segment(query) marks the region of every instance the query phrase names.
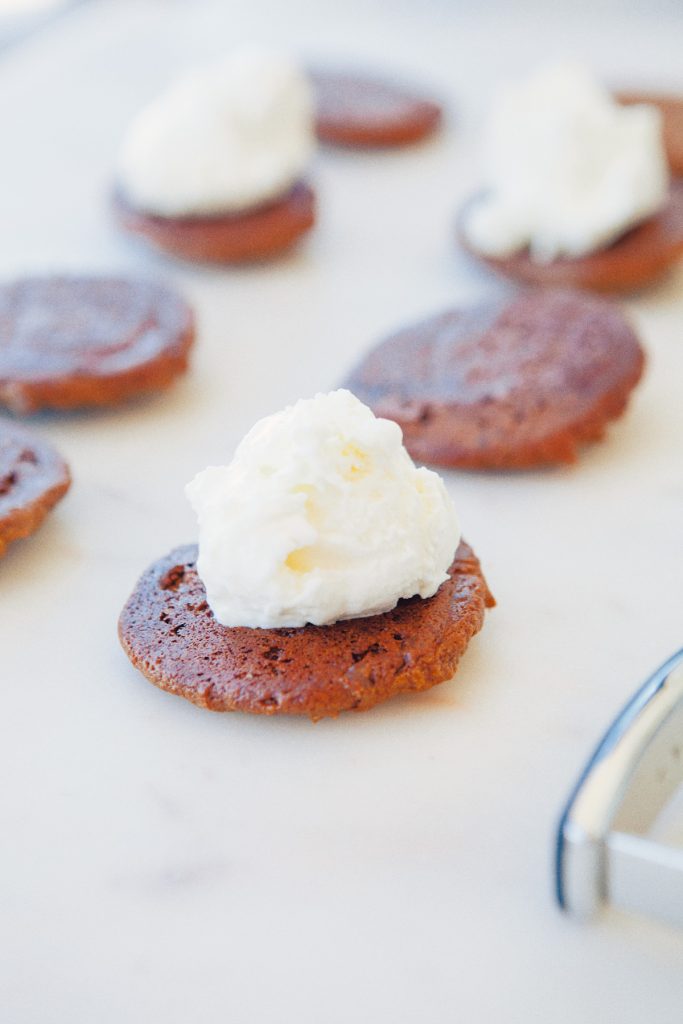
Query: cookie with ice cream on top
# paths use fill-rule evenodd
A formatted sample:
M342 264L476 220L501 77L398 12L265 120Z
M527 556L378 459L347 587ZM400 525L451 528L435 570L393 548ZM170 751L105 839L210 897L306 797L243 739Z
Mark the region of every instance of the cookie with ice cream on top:
M210 710L306 715L315 720L347 710L365 710L398 693L423 690L451 678L471 638L482 628L486 608L494 604L476 556L462 539L454 506L439 475L414 465L403 445L399 426L378 418L347 390L303 400L257 423L241 442L230 465L203 469L186 488L199 522L199 543L178 548L153 564L141 577L120 616L119 635L128 657L150 682Z
M311 86L305 72L286 54L259 47L242 47L214 64L191 71L143 109L131 123L120 150L113 206L119 225L166 253L192 261L236 263L267 259L293 246L312 226L315 219L315 195L305 176L315 147L314 103Z
M465 203L458 218L458 240L469 252L497 272L527 284L576 287L605 292L629 292L661 278L683 255L683 184L670 181L663 136L661 111L652 105L623 106L582 67L567 63L542 68L521 83L511 85L499 98L483 133L483 178L481 191Z

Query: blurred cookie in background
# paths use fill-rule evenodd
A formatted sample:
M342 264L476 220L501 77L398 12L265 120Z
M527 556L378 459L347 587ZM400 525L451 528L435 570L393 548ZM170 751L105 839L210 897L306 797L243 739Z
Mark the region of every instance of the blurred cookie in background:
M575 461L580 445L602 438L608 422L621 415L644 367L644 353L633 330L615 303L575 291L527 290L511 300L489 302L467 308L450 310L393 334L367 355L344 384L378 415L394 420L402 428L405 446L413 458L433 465L471 469L522 469Z
M22 279L0 286L0 404L16 414L30 414L43 409L65 410L89 406L108 406L167 388L187 368L189 352L194 340L194 315L185 301L173 290L151 280L79 276L47 276Z
M354 148L366 148L399 147L420 141L434 134L441 125L443 115L441 105L412 87L369 73L315 68L310 71L316 105L316 128L319 139L326 143Z

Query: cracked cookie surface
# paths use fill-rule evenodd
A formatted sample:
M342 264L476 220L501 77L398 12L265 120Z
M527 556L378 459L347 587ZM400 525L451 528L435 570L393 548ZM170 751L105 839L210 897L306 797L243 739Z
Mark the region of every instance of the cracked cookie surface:
M481 629L486 608L494 604L477 559L467 544L461 542L449 571L449 577L432 598L401 600L395 609L381 615L345 620L328 626L276 629L227 628L217 622L207 603L204 588L196 570L197 546L179 547L153 564L142 576L122 612L119 623L120 641L131 662L155 685L214 711L243 711L261 714L300 714L315 720L347 710L365 710L401 692L423 690L451 678L470 639Z

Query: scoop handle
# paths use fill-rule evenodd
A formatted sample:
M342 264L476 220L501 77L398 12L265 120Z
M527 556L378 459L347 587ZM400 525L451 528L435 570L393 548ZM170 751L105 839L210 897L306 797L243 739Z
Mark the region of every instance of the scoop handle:
M555 866L556 898L563 911L585 920L604 902L659 916L683 925L683 851L647 839L646 832L683 780L683 648L666 662L641 687L611 725L582 772L562 814L557 831Z

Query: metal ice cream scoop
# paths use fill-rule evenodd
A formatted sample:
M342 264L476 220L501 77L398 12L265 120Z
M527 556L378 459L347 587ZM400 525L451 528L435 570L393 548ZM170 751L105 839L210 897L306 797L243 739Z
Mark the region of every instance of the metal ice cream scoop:
M647 834L653 823L683 781L683 649L662 665L633 697L608 730L583 771L560 820L557 837L556 868L556 893L561 908L579 918L586 918L606 902L623 909L652 915L683 927L683 849L657 842Z

